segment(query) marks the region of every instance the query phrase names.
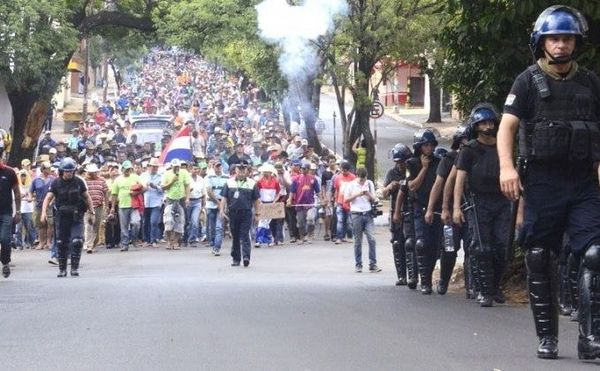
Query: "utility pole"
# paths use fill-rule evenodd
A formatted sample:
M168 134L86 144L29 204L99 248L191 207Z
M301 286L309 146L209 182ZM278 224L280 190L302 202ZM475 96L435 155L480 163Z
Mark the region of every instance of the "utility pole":
M334 110L333 115L333 134L334 150L334 154L337 154L336 137L336 113Z
M89 74L90 52L90 47L89 38L84 38L85 50L84 66L83 87L83 99L82 116L82 120L85 121L87 120L88 108L88 84Z

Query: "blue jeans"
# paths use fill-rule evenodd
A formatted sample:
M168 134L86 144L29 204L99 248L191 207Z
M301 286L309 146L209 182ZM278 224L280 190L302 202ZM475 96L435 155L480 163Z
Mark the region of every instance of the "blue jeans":
M0 217L0 261L2 264L6 264L10 263L11 259L11 246L10 244L12 236L13 226L13 218L11 214L1 214Z
M21 223L17 224L16 231L16 242L17 246L23 246L23 242L32 247L34 241L37 239L37 234L34 225L33 217L33 213L23 213L21 216ZM23 241L23 227L25 230L25 241Z
M221 248L223 237L223 220L219 213L219 209L207 209L207 229L208 239L214 250L219 251Z
M376 243L374 235L374 224L373 217L368 213L352 213L351 219L353 227L355 262L356 266L362 266L362 237L364 232L366 235L369 248L369 264L374 265L377 263L376 258Z
M159 224L161 219L161 208L159 205L158 207L146 208L144 212L144 240L149 243L153 243L159 241L161 237L161 233Z
M187 213L186 217L188 218L187 233L187 242L192 242L199 238L200 224L200 215L202 203L202 199L198 199L194 200L191 200L187 209Z
M119 213L119 217L121 233L121 246L128 246L131 242L131 237L138 235L140 224L131 224L132 214L138 210L131 208L119 208L118 213ZM130 231L130 226L131 228L131 234Z
M351 223L349 219L350 212L343 209L339 204L336 208L337 225L336 232L336 239L342 239L346 237L352 238L352 228Z

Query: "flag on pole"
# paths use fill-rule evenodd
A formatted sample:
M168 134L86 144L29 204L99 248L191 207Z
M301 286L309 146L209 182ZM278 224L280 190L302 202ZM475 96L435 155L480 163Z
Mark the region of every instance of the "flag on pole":
M188 126L186 126L177 133L166 146L163 150L160 159L161 164L165 164L169 162L174 159L178 159L182 161L193 161L193 155L191 147L191 128Z

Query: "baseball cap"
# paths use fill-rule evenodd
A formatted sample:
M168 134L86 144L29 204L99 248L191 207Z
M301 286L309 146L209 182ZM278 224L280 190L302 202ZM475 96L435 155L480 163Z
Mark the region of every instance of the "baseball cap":
M122 164L121 166L123 170L129 169L133 168L133 165L130 160L125 160Z
M171 167L180 167L181 165L181 161L178 159L173 159L170 164L171 164Z

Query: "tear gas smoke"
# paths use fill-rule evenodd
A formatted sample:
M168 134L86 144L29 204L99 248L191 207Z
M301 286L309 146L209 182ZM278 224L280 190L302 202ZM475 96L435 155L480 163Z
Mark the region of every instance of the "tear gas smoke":
M282 50L278 61L279 67L288 84L287 100L293 103L294 108L300 107L304 116L308 114L314 116L313 108L307 97L306 92L308 86L318 74L319 60L315 46L310 44L333 29L335 15L346 13L347 7L345 0L305 0L302 5L290 5L284 0L266 0L256 6L258 14L258 25L261 37L269 43L278 45Z

